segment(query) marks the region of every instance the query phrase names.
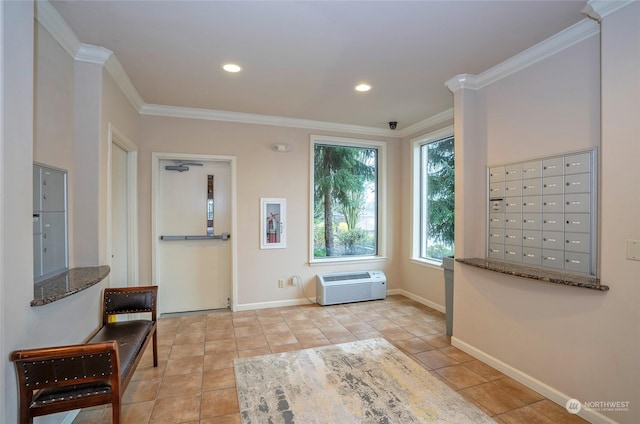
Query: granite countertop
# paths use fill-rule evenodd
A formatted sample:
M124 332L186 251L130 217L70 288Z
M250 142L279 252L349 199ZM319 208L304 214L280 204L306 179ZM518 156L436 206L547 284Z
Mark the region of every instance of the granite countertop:
M31 306L41 306L61 299L86 289L102 281L110 273L110 267L106 265L103 266L74 268L39 282L34 285L34 299L31 303Z
M552 270L529 267L518 264L480 258L457 258L456 261L468 265L491 271L552 283L604 291L608 291L609 287L605 285L601 285L599 279L591 276L570 274Z

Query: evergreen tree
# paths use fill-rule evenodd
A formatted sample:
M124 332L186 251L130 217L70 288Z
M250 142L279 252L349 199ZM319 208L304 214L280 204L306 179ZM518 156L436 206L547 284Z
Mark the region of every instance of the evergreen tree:
M375 150L340 146L315 144L314 165L314 200L315 207L314 216L321 214L318 205L322 205L322 213L324 221L324 233L326 256L336 256L333 216L335 207L340 207L350 228L356 224L358 214L362 209L366 184L375 178L375 165L369 164L375 156Z
M454 198L455 179L454 164L454 140L452 136L451 138L428 144L426 171L427 175L428 224L428 233L431 239L449 246L454 244L454 209L455 205Z

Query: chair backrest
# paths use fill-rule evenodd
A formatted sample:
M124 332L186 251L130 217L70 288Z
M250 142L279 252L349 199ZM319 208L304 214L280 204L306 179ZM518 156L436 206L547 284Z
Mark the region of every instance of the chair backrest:
M101 381L118 382L118 361L119 361L117 345L115 341L100 342L101 343L30 349L16 351L11 354L11 359L15 363L21 390L26 392L51 387L56 387Z
M108 288L104 290L103 315L103 324L108 324L110 315L137 313L151 313L151 319L156 322L157 314L157 296L158 286L138 286L136 287L114 288Z

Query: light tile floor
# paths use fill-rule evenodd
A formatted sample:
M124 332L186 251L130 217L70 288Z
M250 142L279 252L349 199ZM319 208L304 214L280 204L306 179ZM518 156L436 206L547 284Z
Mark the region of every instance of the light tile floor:
M123 424L232 424L241 423L232 361L236 358L282 352L377 337L382 337L395 345L432 373L500 423L507 424L544 424L585 423L582 419L569 413L562 407L451 345L450 339L445 333L445 320L443 314L402 296L390 296L385 300L330 306L309 305L238 312L220 311L164 317L158 321L159 353L159 367L153 368L150 347L144 355L125 393L123 401ZM82 409L73 424L99 424L112 422L110 406Z

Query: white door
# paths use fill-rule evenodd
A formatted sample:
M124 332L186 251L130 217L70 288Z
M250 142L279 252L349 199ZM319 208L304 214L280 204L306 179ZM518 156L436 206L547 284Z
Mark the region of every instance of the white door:
M159 240L156 255L157 283L159 287L159 307L162 313L181 312L224 308L228 308L231 291L231 250L229 241L216 239L204 240ZM167 170L165 166L177 166L173 160L159 160L157 186L156 217L158 236L207 236L208 218L208 186L209 176L213 176L213 233L218 234L231 233L231 181L230 163L221 161L197 162L203 165L186 165L189 169L185 171Z
M128 221L127 164L127 152L116 144L112 142L111 169L111 261L110 284L115 287L128 286L128 237L129 225Z

